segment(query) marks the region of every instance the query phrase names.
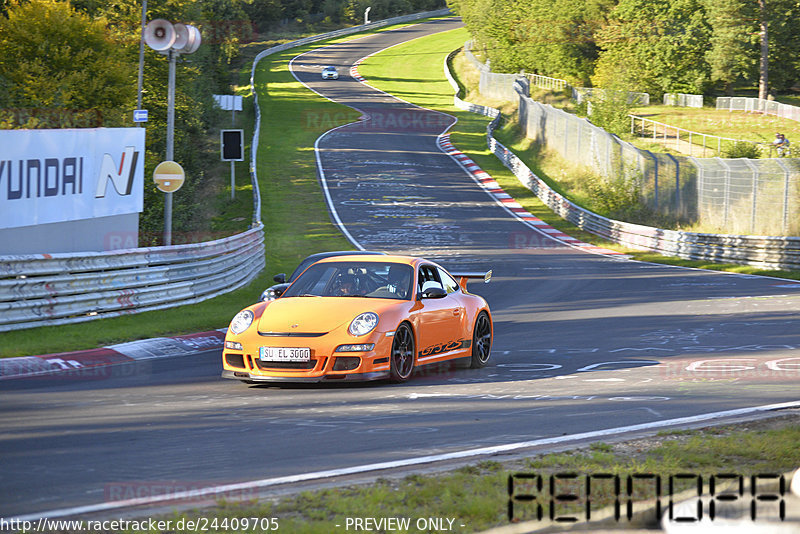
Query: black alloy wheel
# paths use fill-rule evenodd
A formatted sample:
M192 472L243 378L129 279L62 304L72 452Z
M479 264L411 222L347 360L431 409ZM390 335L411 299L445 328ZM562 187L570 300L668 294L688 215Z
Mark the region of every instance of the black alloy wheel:
M415 344L413 333L410 327L407 323L402 323L395 332L391 351L390 364L390 377L393 382L405 382L411 375L414 368Z
M472 353L470 367L474 369L481 368L485 366L489 359L491 351L492 337L492 328L491 321L488 315L485 311L481 311L477 317L473 333L473 338Z

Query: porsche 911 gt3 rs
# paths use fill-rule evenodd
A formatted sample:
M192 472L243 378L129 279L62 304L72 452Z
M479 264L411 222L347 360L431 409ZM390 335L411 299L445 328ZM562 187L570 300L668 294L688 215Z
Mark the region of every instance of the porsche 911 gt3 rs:
M416 367L462 358L474 369L485 366L490 357L493 332L491 312L484 298L467 292L466 285L470 278L490 279L492 273L449 273L439 265L421 258L385 255L356 255L324 258L310 266L275 300L257 303L239 312L232 320L225 339L222 377L249 382L317 382L325 380L356 380L389 379L397 383L410 379Z

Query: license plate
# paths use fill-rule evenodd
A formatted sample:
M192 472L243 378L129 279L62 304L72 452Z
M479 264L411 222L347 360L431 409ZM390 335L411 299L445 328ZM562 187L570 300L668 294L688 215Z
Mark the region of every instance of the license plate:
M259 355L260 361L273 361L296 362L306 362L310 360L310 348L294 348L272 347L260 347Z

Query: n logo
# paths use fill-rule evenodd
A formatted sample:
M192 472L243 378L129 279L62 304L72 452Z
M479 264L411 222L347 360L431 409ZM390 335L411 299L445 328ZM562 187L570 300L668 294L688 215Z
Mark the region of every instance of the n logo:
M139 152L135 152L135 147L129 146L123 151L121 161L118 169L110 153L104 154L98 178L96 194L96 198L105 198L107 187L109 179L113 184L114 188L119 195L125 196L130 195L132 190Z

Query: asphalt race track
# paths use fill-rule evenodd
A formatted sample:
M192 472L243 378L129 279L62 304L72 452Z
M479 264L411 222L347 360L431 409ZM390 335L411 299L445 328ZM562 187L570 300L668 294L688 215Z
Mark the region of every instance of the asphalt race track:
M331 201L332 214L360 247L425 255L452 269L494 269L491 284L470 286L489 300L495 321L495 344L489 366L480 370L453 368L424 369L408 383L279 387L246 385L222 379L219 351L111 366L91 376L56 376L0 381L0 517L31 515L213 485L279 477L608 430L731 410L797 401L800 359L800 285L793 282L647 264L580 250L552 239L509 214L454 161L437 147L437 137L453 122L449 116L421 110L379 92L351 78L347 71L356 60L400 42L458 26L457 20L421 24L317 50L293 60L295 77L324 96L358 109L367 119L328 133L318 141L322 180ZM319 74L323 65L339 66L340 79L323 81Z

